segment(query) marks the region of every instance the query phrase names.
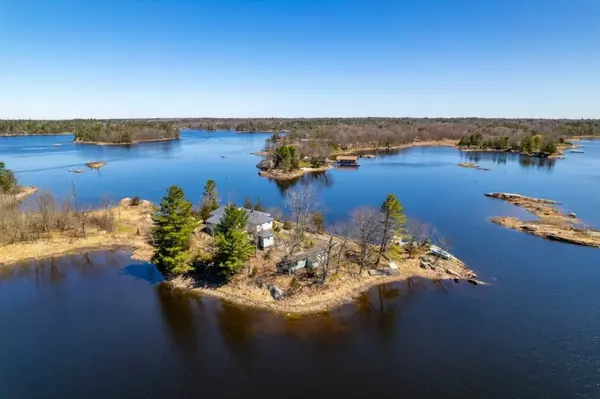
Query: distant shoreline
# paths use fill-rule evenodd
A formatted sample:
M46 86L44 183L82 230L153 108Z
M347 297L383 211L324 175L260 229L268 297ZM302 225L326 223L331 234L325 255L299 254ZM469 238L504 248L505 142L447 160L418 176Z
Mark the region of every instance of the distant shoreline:
M411 148L416 147L457 147L458 140L446 139L441 140L415 141L398 145L386 146L357 147L345 150L335 151L330 156L345 155L360 155L365 153L383 151L391 151Z
M74 135L74 133L68 132L64 132L62 133L51 133L47 134L35 133L31 134L27 133L12 134L0 133L0 137L44 137L59 136L63 136Z
M75 144L91 145L106 146L128 146L145 143L158 142L168 141L179 140L179 137L175 137L171 138L165 138L145 140L139 140L133 141L129 143L121 143L101 142L85 141L76 139L72 141Z

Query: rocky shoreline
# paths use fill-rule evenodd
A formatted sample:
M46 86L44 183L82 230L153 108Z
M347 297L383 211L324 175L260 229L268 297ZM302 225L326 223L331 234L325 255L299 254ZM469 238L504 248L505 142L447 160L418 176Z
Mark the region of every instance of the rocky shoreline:
M399 145L385 146L372 146L352 148L333 152L330 156L345 155L361 155L381 151L393 151L412 148L415 147L457 147L458 140L444 139L443 140L415 141Z
M563 213L554 207L559 203L553 200L523 196L518 194L493 192L485 194L486 196L506 201L516 206L522 207L537 217L539 220L531 221L523 221L515 217L494 217L489 220L504 227L545 238L550 240L586 246L596 247L600 248L600 230L598 230L583 226L575 213Z
M31 186L19 186L14 193L10 194L0 194L0 199L2 199L10 202L15 201L20 201L30 196L38 191L37 187Z
M474 163L467 163L461 162L456 165L465 168L470 168L479 170L483 171L487 171L491 170L488 168L484 168Z
M285 171L276 169L264 170L259 171L259 176L273 179L278 180L292 180L300 177L307 173L322 172L326 171L332 168L334 166L328 165L323 167L315 168L301 168L297 170L289 171Z
M253 284L245 280L240 280L218 287L203 286L201 282L197 282L192 279L183 280L179 278L164 283L175 289L179 289L194 294L211 296L241 306L269 311L282 314L307 315L331 310L338 307L351 302L368 290L379 285L405 281L412 278L421 278L432 281L464 281L477 286L487 284L476 279L477 275L462 262L454 257L446 260L429 255L424 255L417 258L407 259L398 264L398 269L393 270L386 267L371 270L359 276L344 275L338 280L325 286L314 288L305 293L287 297L284 291L279 290L282 299L275 299L270 287Z

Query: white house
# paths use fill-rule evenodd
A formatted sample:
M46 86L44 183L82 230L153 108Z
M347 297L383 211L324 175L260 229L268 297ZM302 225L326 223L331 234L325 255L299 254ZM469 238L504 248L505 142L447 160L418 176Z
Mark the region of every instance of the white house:
M274 245L273 226L273 217L268 213L262 212L244 208L238 208L243 209L248 213L248 222L246 227L251 234L258 238L258 245L263 249ZM219 223L225 211L225 206L222 206L211 213L211 215L205 222L207 230L212 234L216 232L216 227Z

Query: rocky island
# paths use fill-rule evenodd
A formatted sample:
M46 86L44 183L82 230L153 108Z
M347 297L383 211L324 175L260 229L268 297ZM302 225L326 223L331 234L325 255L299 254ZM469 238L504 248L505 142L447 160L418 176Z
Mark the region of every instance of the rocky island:
M86 166L92 169L99 169L107 164L107 162L101 161L92 161L94 162L90 162L86 163Z
M492 222L515 230L542 237L547 239L586 246L600 247L600 230L590 228L582 224L577 218L575 213L564 213L556 209L557 202L552 200L523 196L518 194L494 192L485 194L489 197L504 200L516 206L522 207L537 217L539 220L529 221L523 221L514 217L495 217L491 218Z

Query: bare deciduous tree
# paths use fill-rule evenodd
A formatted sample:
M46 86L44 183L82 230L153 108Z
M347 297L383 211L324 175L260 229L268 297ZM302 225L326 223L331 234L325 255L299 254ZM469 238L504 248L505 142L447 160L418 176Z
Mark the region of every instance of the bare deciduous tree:
M338 244L336 241L336 235L334 229L327 230L327 235L326 239L321 241L319 245L323 251L324 255L324 258L321 263L322 269L321 283L324 284L327 282L328 275L333 263L334 249Z
M369 266L375 263L377 259L378 249L377 245L381 240L382 231L381 226L380 215L378 211L372 208L366 207L362 207L352 211L352 221L357 243L359 247L358 262L360 266L359 274L361 274L365 266Z
M52 222L55 218L56 209L55 208L55 200L53 194L49 191L41 191L37 197L36 202L36 210L40 216L40 220L43 231L47 234L49 234L52 228Z
M347 248L348 243L352 239L353 235L353 223L338 223L331 227L331 231L333 231L339 238L339 246L337 252L336 273L339 273L339 270L342 263L342 258Z
M302 185L295 189L289 190L286 194L285 205L289 212L293 228L290 241L289 252L291 254L295 252L301 244L310 221L312 212L316 205L316 199L314 191L310 186L306 185Z
M316 206L316 199L314 191L310 185L300 185L298 188L286 191L285 205L290 213L291 219L294 224L296 229L305 228L308 224L313 210Z
M435 230L432 226L428 224L415 219L409 219L406 224L405 231L410 241L405 244L405 248L409 255L409 259L413 255L414 251L425 243L431 242Z
M86 221L88 217L89 213L86 207L81 207L79 204L75 184L72 180L72 190L75 207L76 216L79 223L78 223L81 228L82 237L86 237Z

